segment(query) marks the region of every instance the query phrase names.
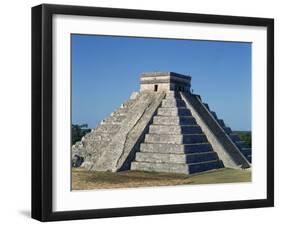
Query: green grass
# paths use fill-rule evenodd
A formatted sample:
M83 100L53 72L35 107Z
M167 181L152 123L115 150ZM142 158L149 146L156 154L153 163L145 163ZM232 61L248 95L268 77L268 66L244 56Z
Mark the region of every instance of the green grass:
M225 183L246 182L251 182L251 170L233 169L225 168L209 171L202 173L196 174L189 176L189 179L193 181L189 184L204 184Z
M187 185L198 184L232 183L239 182L251 182L251 170L238 170L225 168L191 175L182 174L166 173L147 172L137 171L126 171L114 173L110 172L102 172L88 171L84 169L80 168L72 168L72 189L75 190L109 189L114 188L145 187L158 186Z

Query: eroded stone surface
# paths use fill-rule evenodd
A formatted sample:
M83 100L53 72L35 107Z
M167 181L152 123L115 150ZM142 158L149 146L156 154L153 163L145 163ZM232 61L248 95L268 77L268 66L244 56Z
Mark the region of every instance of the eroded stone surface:
M73 159L78 152L80 156L84 158L82 166L91 170L102 171L117 171L121 168L125 168L129 169L130 165L129 162L126 167L127 158L133 157L137 149L135 148L139 143L153 116L157 110L161 102L165 95L163 92L142 92L138 94L134 93L129 101L121 105L121 107L108 118L103 121L98 127L84 137L81 143L73 146ZM119 112L123 112L122 116L120 116Z

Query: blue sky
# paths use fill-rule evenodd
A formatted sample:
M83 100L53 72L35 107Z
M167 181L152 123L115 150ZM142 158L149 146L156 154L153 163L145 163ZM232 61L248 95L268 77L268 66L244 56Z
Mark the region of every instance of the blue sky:
M190 40L160 39L152 38L138 38L72 34L72 123L78 124L87 123L92 129L101 121L128 99L132 92L139 90L139 77L142 72L159 71L171 71L192 76L191 87L195 93L201 95L202 100L209 104L210 108L234 130L251 130L251 43L225 42Z

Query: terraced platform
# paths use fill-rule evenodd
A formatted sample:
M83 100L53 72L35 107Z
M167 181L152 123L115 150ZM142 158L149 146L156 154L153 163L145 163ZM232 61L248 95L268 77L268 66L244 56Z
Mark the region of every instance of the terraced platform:
M100 123L97 127L87 134L78 142L72 146L72 166L85 168L92 171L115 172L127 170L133 170L180 173L190 174L225 167L236 169L247 168L251 167L251 150L228 126L211 111L208 105L203 103L200 96L192 93L190 90L192 77L171 72L152 72L142 74L140 78L140 91L132 93L129 100L125 102L109 116Z
M140 146L140 151L136 153L135 161L131 162L131 170L180 173L189 174L223 167L223 163L218 157L218 155L214 152L205 135L182 99L178 92L170 91L166 95L157 111L157 113L153 118L152 123L149 127L148 133L145 136L144 142Z

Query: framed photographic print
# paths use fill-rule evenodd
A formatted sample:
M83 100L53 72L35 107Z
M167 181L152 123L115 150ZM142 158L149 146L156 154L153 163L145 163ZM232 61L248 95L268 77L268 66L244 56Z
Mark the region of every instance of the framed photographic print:
M32 217L41 221L112 217L246 208L269 207L274 206L274 19L124 9L57 5L43 4L32 8Z

